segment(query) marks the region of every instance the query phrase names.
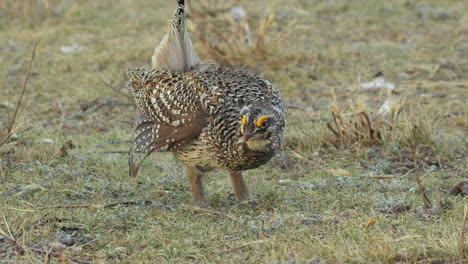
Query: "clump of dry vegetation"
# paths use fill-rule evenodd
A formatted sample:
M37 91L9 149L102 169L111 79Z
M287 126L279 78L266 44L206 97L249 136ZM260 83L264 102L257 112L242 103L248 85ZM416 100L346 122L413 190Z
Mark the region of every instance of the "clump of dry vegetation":
M416 108L411 110L408 104L402 104L392 108L389 112L384 114L378 113L370 113L365 110L355 113L344 115L336 105L331 106L331 111L332 121L327 122L326 126L331 133L324 135L322 139L325 144L338 149L352 149L364 147L371 147L375 146L382 147L389 144L396 143L401 148L407 148L414 149L421 145L429 146L434 144L431 133L433 129L429 126L436 125L426 119L431 118L414 112L421 110Z
M247 15L246 11L242 6L236 5L240 1L228 1L221 4L210 3L214 1L202 1L198 7L194 6L191 15L196 23L189 24L189 29L202 46L201 55L224 65L245 67L251 65L267 67L272 67L281 63L285 58L284 54L281 54L281 46L286 44L288 39L297 20L293 18L289 19L281 19L274 14L268 14L260 17Z
M327 122L327 128L332 132L333 136L329 138L324 138L325 142L335 147L351 147L354 145L366 146L381 145L385 141L392 140L391 137L395 137L395 133L404 133L404 131L399 131L395 126L400 120L398 120L402 111L404 110L403 105L391 113L391 119L386 120L379 115L370 115L365 111L360 112L352 116L355 120L349 119L342 115L340 109L336 106L331 107L332 122ZM414 135L416 132L409 132Z

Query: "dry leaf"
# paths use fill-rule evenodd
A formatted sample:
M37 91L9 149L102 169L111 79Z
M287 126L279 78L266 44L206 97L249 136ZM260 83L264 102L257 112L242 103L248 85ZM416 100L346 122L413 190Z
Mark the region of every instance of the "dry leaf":
M455 185L451 191L452 194L457 195L461 195L465 196L468 195L468 181L463 181Z
M75 147L75 146L72 141L73 140L68 140L70 141L66 141L63 145L59 151L59 156L62 157L68 156L68 154L67 150L72 149Z
M367 221L360 224L361 229L362 228L365 228L373 225L377 222L376 221L375 219L371 219Z

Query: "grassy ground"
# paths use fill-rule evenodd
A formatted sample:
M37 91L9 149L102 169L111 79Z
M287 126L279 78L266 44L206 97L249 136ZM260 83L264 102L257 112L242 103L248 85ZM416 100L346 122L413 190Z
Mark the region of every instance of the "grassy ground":
M466 179L468 56L468 6L466 1L345 1L267 0L249 1L190 1L191 35L201 56L258 72L277 85L288 103L284 150L281 157L258 169L246 172L246 177L257 203L236 204L224 171L210 174L205 183L212 205L211 210L189 207L190 194L183 170L170 154L155 154L135 179L129 178L126 152L132 128L131 121L137 114L125 85L127 68L132 65L148 65L154 46L162 37L166 23L174 8L174 1L3 0L0 4L0 139L4 138L23 84L35 41L38 45L24 98L11 137L0 149L0 263L78 262L179 263L466 263L468 243L463 234L468 209L466 196L451 194L450 188ZM396 87L365 89L361 86L371 81L378 75ZM242 20L233 20L229 10L236 5L242 5L248 13Z

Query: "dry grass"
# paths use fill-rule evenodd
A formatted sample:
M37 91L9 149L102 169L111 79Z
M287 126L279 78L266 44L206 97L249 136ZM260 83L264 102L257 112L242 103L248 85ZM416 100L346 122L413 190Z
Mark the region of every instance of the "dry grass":
M412 113L408 105L403 104L391 109L388 113L384 115L377 113L373 114L365 111L361 111L356 114L351 114L347 116L343 115L341 110L334 104L331 108L331 112L332 120L326 124L331 133L325 134L323 139L324 143L336 148L359 149L363 147L382 146L391 142L395 142L401 147L405 147L413 149L420 145L434 145L431 136L431 126L435 121L427 121L430 117L424 117L417 113ZM418 111L418 109L413 109L413 111Z
M195 263L465 263L467 259L466 223L467 219L466 196L450 194L451 187L466 179L467 106L466 97L468 64L466 60L467 6L466 1L332 1L215 1L209 0L189 1L190 28L196 48L203 57L258 72L277 85L287 102L284 150L281 157L258 169L246 172L248 182L256 198L256 204L234 202L226 176L217 171L207 177L206 188L214 207L206 211L188 206L190 192L181 167L170 154L155 155L142 165L138 178L128 177L127 149L132 129L131 120L138 114L124 85L127 66L148 64L155 44L159 41L173 8L172 1L0 0L0 88L0 123L4 129L11 123L11 113L20 108L14 133L0 149L0 263L68 262ZM18 104L34 44L38 40L38 47L22 103ZM377 77L382 78L395 87L362 88ZM242 18L231 17L231 8L243 7L247 15Z
M0 127L1 130L4 125L4 130L0 135L0 150L6 142L11 139L12 136L15 132L18 126L18 119L21 119L18 115L22 106L23 97L26 91L27 84L29 77L37 46L37 42L34 46L31 57L31 60L28 67L21 91L15 105L11 115L9 110L8 115L7 122ZM11 106L11 102L7 102L7 106Z
M292 20L282 22L273 14L258 19L258 21L250 21L246 19L236 19L226 14L196 27L192 25L190 29L203 46L203 56L214 60L225 65L233 66L252 65L262 66L264 67L277 65L284 57L276 55L281 52L280 47L285 44L289 32L296 21ZM221 32L219 25L223 25ZM210 38L208 41L203 35Z

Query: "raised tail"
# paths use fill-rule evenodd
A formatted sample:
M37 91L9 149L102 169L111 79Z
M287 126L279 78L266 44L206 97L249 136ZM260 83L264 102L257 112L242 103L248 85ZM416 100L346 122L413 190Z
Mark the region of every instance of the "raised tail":
M155 49L155 51L152 57L152 68L157 69L169 69L181 71L187 71L200 64L200 60L196 52L193 47L185 26L185 19L184 0L177 0L178 6L175 14L169 23L168 31L163 38L160 44Z

